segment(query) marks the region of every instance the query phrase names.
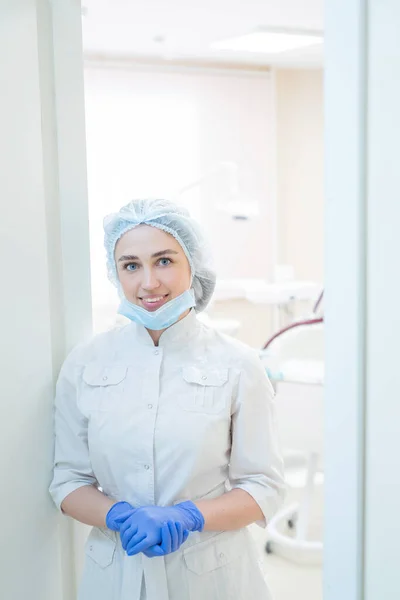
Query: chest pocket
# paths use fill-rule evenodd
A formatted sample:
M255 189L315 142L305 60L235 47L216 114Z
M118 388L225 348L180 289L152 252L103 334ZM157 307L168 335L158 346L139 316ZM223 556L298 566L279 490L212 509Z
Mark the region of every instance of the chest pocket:
M185 411L213 414L221 412L225 407L227 403L227 393L228 369L219 369L201 368L192 366L182 368L182 374L185 385L185 391L180 401L180 405Z
M105 366L97 363L93 363L86 366L82 374L83 383L79 400L80 407L84 412L113 410L122 405L123 397L126 385L127 367L123 366Z

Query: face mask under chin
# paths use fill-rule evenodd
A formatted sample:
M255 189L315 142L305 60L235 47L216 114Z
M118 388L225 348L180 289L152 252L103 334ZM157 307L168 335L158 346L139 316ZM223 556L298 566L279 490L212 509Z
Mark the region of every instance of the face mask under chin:
M196 303L193 289L189 289L177 297L167 302L157 310L152 312L148 311L142 307L130 302L123 296L118 310L118 313L148 329L157 331L167 328L177 322L182 315L191 308L195 307Z

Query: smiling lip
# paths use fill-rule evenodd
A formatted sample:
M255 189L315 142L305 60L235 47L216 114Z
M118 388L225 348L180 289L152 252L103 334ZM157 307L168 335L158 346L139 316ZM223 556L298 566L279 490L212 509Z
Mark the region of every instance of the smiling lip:
M142 306L147 310L151 312L156 310L162 306L165 302L168 296L168 294L161 295L161 294L156 296L156 295L144 297L139 298Z

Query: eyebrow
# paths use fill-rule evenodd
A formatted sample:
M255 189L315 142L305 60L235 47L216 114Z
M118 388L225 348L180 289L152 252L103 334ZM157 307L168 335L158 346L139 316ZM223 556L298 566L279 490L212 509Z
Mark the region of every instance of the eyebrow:
M179 252L170 249L166 249L155 253L151 255L151 258L156 258L169 254L173 254L177 255L178 253ZM140 260L138 256L132 255L122 255L118 260L118 262L136 260Z

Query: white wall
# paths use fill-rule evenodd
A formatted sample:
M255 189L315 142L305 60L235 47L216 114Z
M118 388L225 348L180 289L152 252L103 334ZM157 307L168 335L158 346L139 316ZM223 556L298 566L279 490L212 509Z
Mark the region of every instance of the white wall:
M52 463L52 410L55 379L62 359L68 347L88 332L90 323L90 295L87 253L88 248L85 194L84 129L75 125L83 121L83 103L80 3L74 0L54 2L55 42L53 46L51 4L45 0L14 0L0 6L0 90L0 153L2 216L0 221L1 319L0 401L2 409L0 467L1 479L0 512L2 519L0 574L0 597L18 600L73 600L75 594L71 547L71 532L66 519L59 516L48 494ZM70 174L70 197L61 186L69 168ZM60 98L61 88L68 89L68 101ZM64 121L65 129L59 128L58 117Z
M400 219L400 171L399 166L400 112L400 82L397 75L400 71L400 45L398 33L400 29L400 3L396 0L370 0L368 4L367 27L368 32L367 119L367 160L366 206L367 210L366 233L368 241L367 260L367 306L366 405L365 530L366 547L365 556L365 600L394 600L399 597L400 589L399 548L397 536L399 529L397 517L400 504L400 413L399 390L400 286L399 269L400 243L399 229Z
M326 299L327 376L326 381L326 491L324 600L396 600L399 596L400 580L397 518L400 504L399 437L400 407L398 387L400 322L399 314L400 286L398 274L400 205L400 172L398 166L400 127L400 83L395 74L400 70L399 36L400 6L397 0L370 0L367 4L354 0L333 0L327 4L326 57L327 186L326 223L327 240Z
M324 179L323 158L324 151L323 118L323 72L319 70L283 70L277 69L276 76L277 177L278 235L278 262L293 265L296 278L323 282Z
M326 4L325 85L325 159L326 164L325 241L325 337L326 343L325 362L325 452L324 521L324 600L365 600L363 585L364 573L364 444L366 315L365 268L367 241L365 234L365 108L366 104L364 66L367 57L363 22L366 6L357 0L331 0Z

